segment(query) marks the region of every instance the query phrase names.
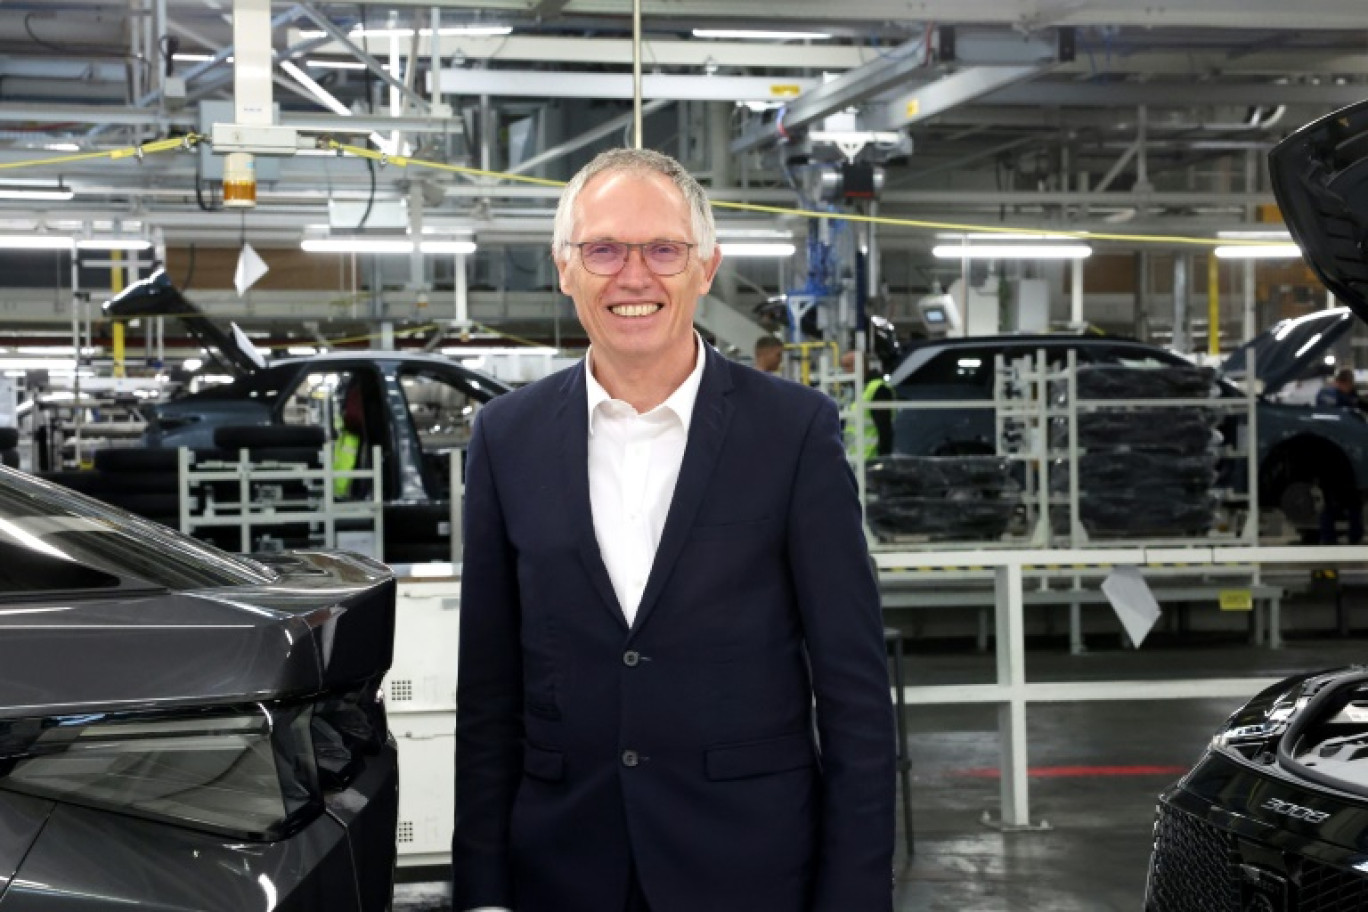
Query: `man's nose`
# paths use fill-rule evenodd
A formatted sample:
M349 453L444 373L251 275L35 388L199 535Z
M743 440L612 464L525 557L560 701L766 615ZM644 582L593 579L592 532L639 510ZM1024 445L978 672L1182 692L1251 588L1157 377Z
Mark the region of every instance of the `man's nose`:
M644 250L640 247L628 247L626 261L617 276L620 282L641 283L650 281L654 275L646 263Z

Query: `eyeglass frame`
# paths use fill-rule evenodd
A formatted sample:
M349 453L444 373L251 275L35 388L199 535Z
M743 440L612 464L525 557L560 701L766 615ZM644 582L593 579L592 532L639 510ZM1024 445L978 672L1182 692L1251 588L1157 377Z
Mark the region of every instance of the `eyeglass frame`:
M595 240L582 242L568 242L565 246L575 248L579 251L580 264L589 274L601 277L617 276L626 266L630 259L632 250L636 249L640 254L643 263L650 272L657 277L666 278L682 274L687 268L692 250L700 245L695 243L672 240L657 240L648 242L632 243L613 240ZM607 273L596 272L588 266L584 258L583 247L596 244L610 244L625 247L626 251L621 265L617 270ZM685 248L685 254L679 271L670 273L660 273L655 270L645 252L646 247L664 244L677 245Z

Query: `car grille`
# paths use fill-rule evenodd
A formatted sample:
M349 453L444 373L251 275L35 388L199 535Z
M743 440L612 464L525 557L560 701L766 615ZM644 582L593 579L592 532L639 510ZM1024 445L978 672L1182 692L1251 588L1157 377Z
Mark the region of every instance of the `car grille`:
M1150 880L1150 902L1147 912L1239 912L1240 888L1232 876L1233 845L1231 837L1219 829L1162 804L1155 829L1155 841Z
M1233 835L1165 804L1161 805L1155 829L1154 854L1151 867L1147 912L1242 912L1247 908L1263 909L1263 905L1246 906L1237 869L1239 854ZM1357 912L1368 908L1368 877L1302 857L1296 863L1295 890L1286 912Z
M1361 875L1336 869L1319 863L1305 862L1303 865L1297 907L1298 912L1346 912L1368 908L1368 879Z

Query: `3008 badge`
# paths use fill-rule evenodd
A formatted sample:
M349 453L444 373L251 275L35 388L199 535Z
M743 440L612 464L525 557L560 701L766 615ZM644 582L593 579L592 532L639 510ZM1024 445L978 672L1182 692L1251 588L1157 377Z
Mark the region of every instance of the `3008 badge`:
M1317 811L1293 803L1271 798L1264 802L1262 808L1293 819L1301 820L1315 824L1323 823L1331 816L1330 812Z

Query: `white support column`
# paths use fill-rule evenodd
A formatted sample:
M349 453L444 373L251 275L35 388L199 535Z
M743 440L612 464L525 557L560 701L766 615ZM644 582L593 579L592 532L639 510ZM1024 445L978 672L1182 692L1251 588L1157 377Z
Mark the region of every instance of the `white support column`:
M996 569L996 626L997 684L1006 691L1007 700L999 705L1000 773L1002 781L1001 802L1001 823L1006 828L1029 827L1029 794L1026 721L1024 633L1023 614L1024 603L1022 565L1013 561Z
M1083 259L1072 259L1071 264L1071 316L1070 321L1072 326L1078 327L1083 325L1083 303L1084 299L1083 286Z

